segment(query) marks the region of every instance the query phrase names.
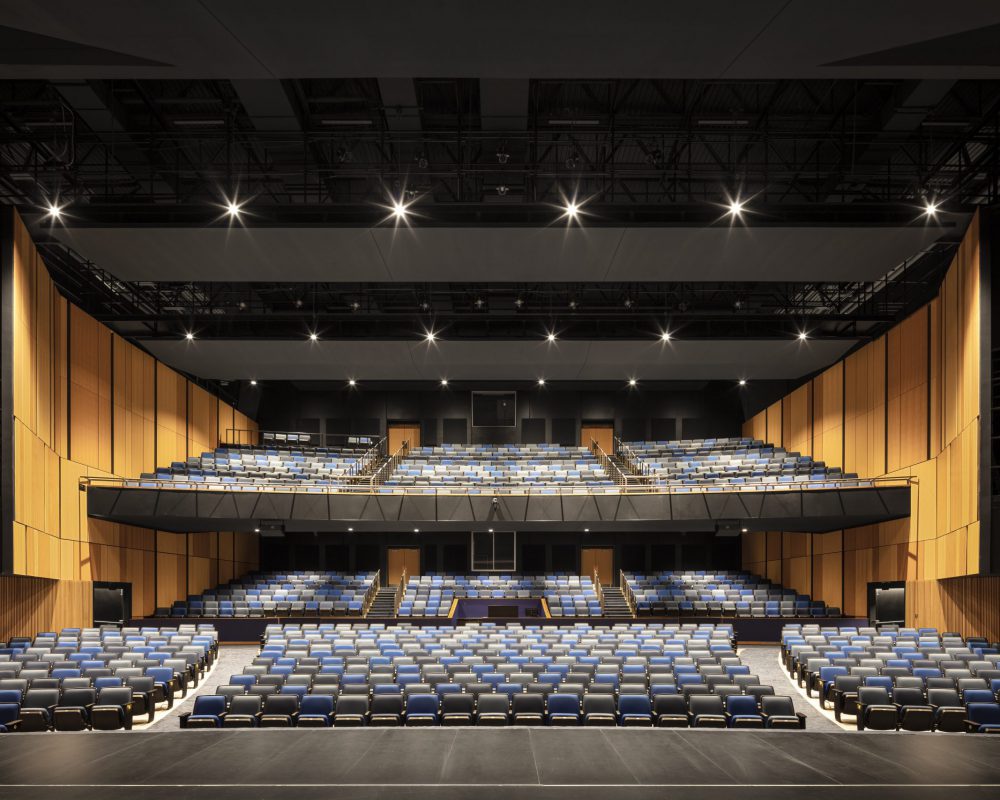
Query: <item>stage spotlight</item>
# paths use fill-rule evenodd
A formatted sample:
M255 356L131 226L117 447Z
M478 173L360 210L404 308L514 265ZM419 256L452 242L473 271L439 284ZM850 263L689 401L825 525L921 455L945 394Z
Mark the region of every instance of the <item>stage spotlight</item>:
M925 202L925 206L924 213L926 217L932 218L936 217L939 208L938 204L932 201L928 200Z
M747 382L746 379L741 379L738 381L738 385L742 387L742 386L746 386Z
M195 335L193 332L189 331L185 333L185 339L188 341L192 341L195 339Z
M628 381L628 386L633 388L637 386L637 379L631 377Z
M729 202L728 213L734 217L741 217L745 206L744 202L737 198L732 200Z
M544 378L539 378L537 383L538 383L539 386L544 386L545 384L546 383Z
M352 378L348 380L348 383L349 387L355 387L356 385L356 380Z
M60 221L62 217L63 207L54 202L50 201L47 207L47 216L53 221Z
M556 342L557 338L556 333L554 332L549 332L546 337L548 342L552 343Z
M310 332L308 337L310 342L314 342L318 341L318 334L315 332Z
M672 337L669 331L663 331L660 337L661 341L665 343L670 341Z
M806 341L808 338L808 333L804 330L799 332L798 337L799 341Z

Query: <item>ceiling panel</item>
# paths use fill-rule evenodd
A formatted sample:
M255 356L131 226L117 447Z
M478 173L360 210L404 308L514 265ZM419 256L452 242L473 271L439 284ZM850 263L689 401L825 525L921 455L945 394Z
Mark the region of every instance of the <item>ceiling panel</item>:
M779 342L758 340L643 342L560 341L556 343L512 341L441 341L431 344L421 341L206 341L156 340L142 342L155 357L178 369L211 380L311 380L406 381L419 380L532 381L543 377L548 381L577 380L682 380L793 379L812 373L836 361L857 342L849 340L823 340Z
M547 228L306 228L61 227L50 229L53 235L96 264L124 280L165 281L331 281L400 282L489 281L493 282L652 281L872 281L924 249L949 229L920 225L901 227L592 227L570 228L560 225Z

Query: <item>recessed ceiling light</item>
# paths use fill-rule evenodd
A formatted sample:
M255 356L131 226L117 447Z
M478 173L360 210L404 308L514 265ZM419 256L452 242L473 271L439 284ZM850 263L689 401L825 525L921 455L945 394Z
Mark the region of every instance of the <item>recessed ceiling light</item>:
M436 334L433 330L429 330L425 332L425 339L428 343L432 343L436 341Z
M933 201L927 200L925 204L924 214L928 217L932 218L936 216L939 208L939 205Z
M741 386L745 386L747 383L746 379L741 379L738 381L738 385Z
M798 339L801 341L804 341L808 339L808 333L805 331L800 331L798 335Z
M746 204L738 198L730 201L729 204L728 213L734 217L740 217L742 214Z
M356 386L356 380L352 378L348 380L348 384L351 388Z
M557 335L553 332L549 332L546 338L549 343L554 343L557 339Z
M571 219L575 219L579 215L580 208L574 199L565 203L564 210L564 215Z
M447 387L448 385L448 379L444 378L442 378L440 383L442 387Z
M348 527L347 530L348 532L352 532L354 531L353 527Z
M404 219L408 213L408 206L398 199L393 199L392 204L392 215L398 220Z
M257 382L255 379L251 379L249 383L250 383L250 386L257 386Z
M243 204L235 201L236 200L227 200L226 208L226 212L231 219L234 220L239 218Z
M420 529L418 528L414 528L413 531L415 533L419 533L420 531Z
M637 379L631 377L628 381L628 385L631 387L635 387L637 384Z
M260 529L256 527L255 527L253 532L255 533L259 533L260 531Z
M584 528L582 532L589 533L590 529L589 528Z
M669 342L671 339L671 335L669 331L663 331L660 338L662 342Z
M189 331L185 333L185 339L188 341L192 341L195 339L195 335L193 332Z
M748 528L744 528L746 527L740 529L742 533L746 533L748 532Z
M311 342L315 342L318 341L318 334L315 332L310 332L308 337Z
M538 381L538 385L540 386L544 386L545 384L545 379L543 378L539 378Z
M493 533L494 531L494 529L493 528L489 528L488 531L489 533Z
M62 216L63 207L54 202L50 201L47 207L47 216L54 221L59 221Z

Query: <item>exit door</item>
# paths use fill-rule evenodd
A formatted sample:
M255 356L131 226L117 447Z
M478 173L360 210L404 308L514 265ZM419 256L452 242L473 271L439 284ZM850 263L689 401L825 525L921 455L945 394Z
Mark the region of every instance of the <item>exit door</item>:
M581 575L593 578L596 569L599 580L602 585L613 585L617 583L613 570L614 560L614 552L612 547L583 547L581 551Z
M596 441L598 445L606 454L611 455L614 451L614 427L612 423L588 423L586 422L581 425L581 445L589 448L592 441Z
M405 441L412 448L420 446L420 425L415 423L389 423L387 430L387 435L388 453L391 455L397 452Z
M415 547L407 547L403 548L387 548L387 557L386 585L395 586L399 584L405 569L407 579L421 574L420 563L420 549Z

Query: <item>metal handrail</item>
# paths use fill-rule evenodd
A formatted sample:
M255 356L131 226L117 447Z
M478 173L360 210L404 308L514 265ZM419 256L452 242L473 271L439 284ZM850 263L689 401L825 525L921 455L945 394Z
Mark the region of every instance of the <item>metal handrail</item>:
M600 446L595 439L591 439L590 448L594 454L598 461L613 478L618 486L627 486L629 481L629 477L607 454Z
M404 440L399 449L372 473L369 483L370 488L380 485L385 479L385 477L379 477L382 472L388 468L390 472L394 470L409 451L409 447L408 440Z
M631 495L664 495L704 493L711 490L715 493L729 492L740 493L778 493L808 489L819 491L826 489L867 489L894 486L919 485L919 478L911 476L864 478L766 484L725 484L718 481L706 481L697 486L673 486L664 484L648 483L609 487L589 487L585 486L532 488L494 486L396 486L382 488L370 483L359 484L349 483L328 486L312 485L299 487L289 484L241 484L181 482L170 480L85 476L80 478L80 486L104 486L126 488L183 491L221 491L232 490L265 493L297 493L308 490L309 494L385 494L431 496L448 496L481 495L530 497L567 495L590 496L626 494ZM822 484L823 488L810 486L814 483Z
M407 581L407 574L405 565L402 569L400 581L395 590L393 612L394 615L398 614L398 610L403 598Z
M225 436L220 438L219 446L228 445L242 447L285 446L326 447L345 446L362 446L368 443L360 441L361 439L375 441L381 438L379 434L348 434L322 433L315 431L296 431L229 427L225 429ZM265 442L264 435L285 436L285 440L280 441L276 439ZM288 436L296 436L296 441L287 441ZM298 441L299 437L308 437L303 441Z
M368 469L373 467L376 472L381 462L386 456L385 452L387 443L387 439L383 436L359 458L357 462L350 467L346 473L346 477L356 480L368 477L365 473Z
M381 577L381 571L377 570L371 585L364 595L362 603L362 609L361 616L366 617L375 598L380 587Z
M633 617L637 617L637 605L632 588L629 584L623 570L619 570L619 584L623 595L630 608Z
M614 439L615 455L619 457L633 472L645 477L650 476L650 469L647 463L644 462L633 449L623 442L619 436L615 434Z

